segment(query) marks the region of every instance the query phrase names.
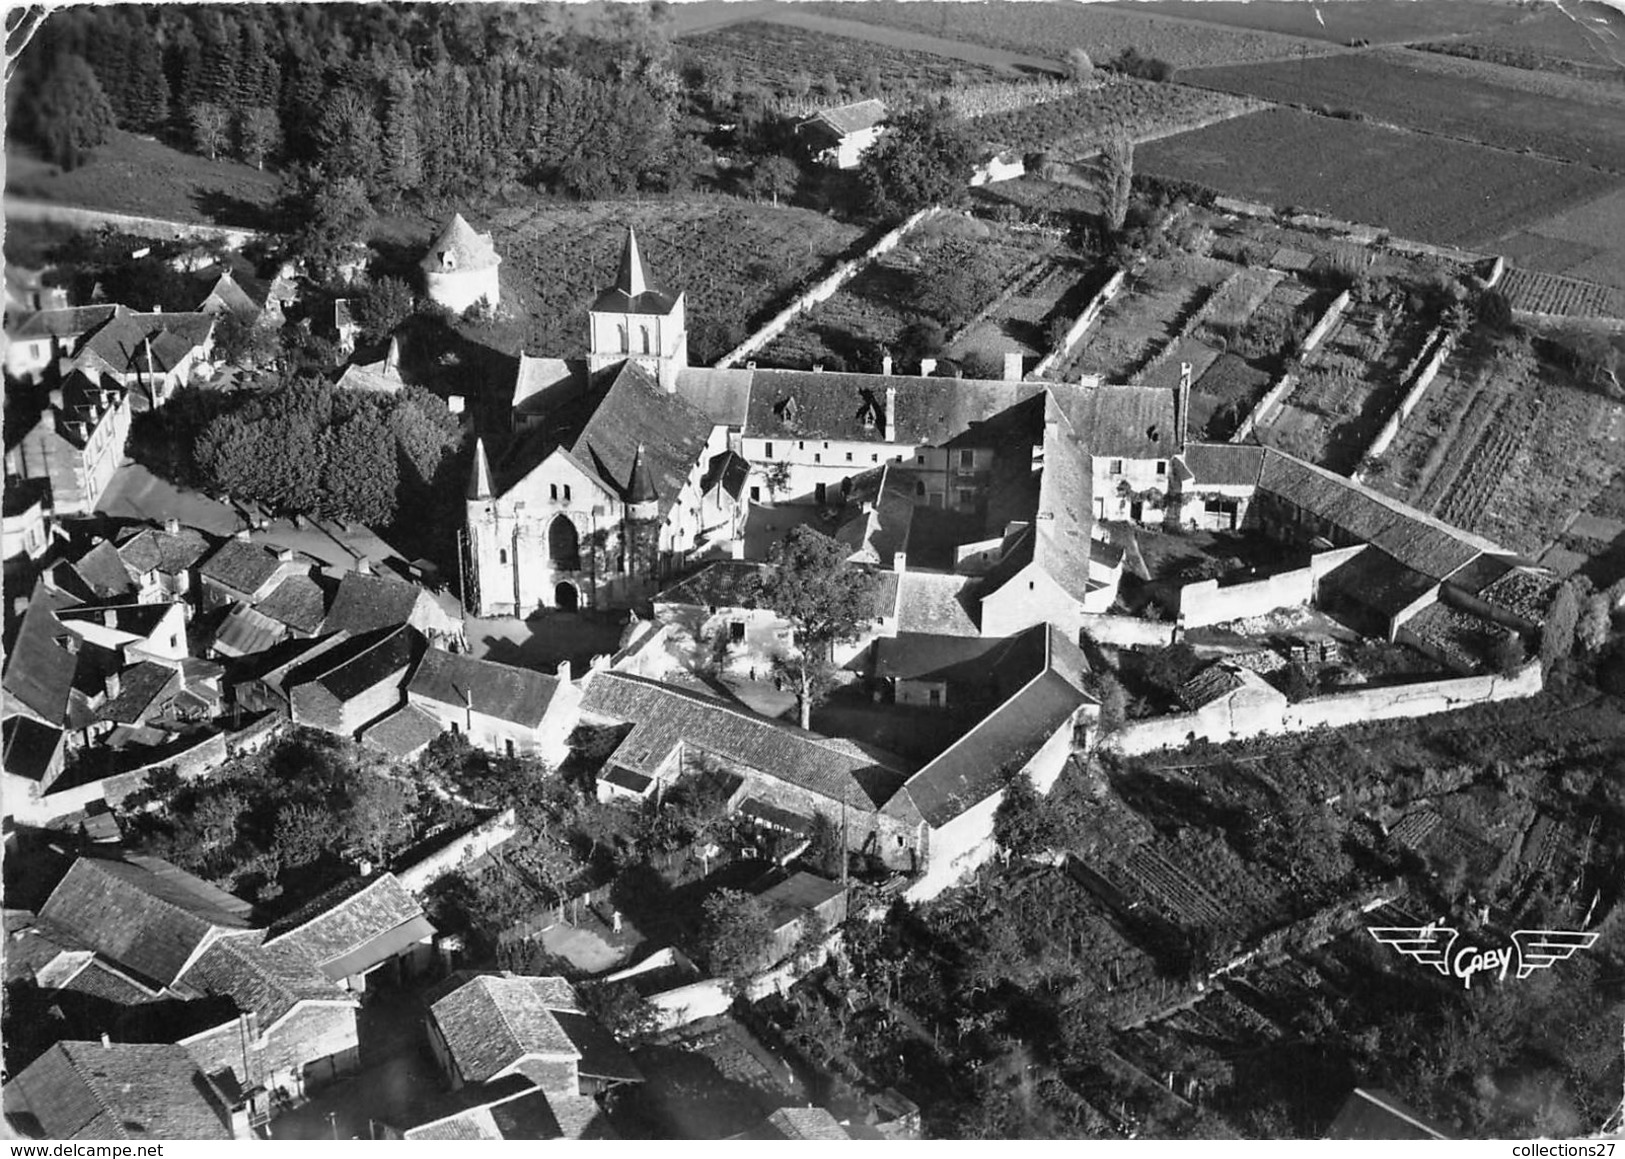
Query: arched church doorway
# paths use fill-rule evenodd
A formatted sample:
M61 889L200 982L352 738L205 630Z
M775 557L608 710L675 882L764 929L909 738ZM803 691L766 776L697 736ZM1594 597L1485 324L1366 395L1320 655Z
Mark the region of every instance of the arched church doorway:
M578 611L579 601L578 592L574 584L567 582L561 582L556 586L555 597L555 606L558 611L573 612Z
M579 536L573 521L566 516L558 515L550 524L548 533L549 557L555 569L572 571L579 570Z

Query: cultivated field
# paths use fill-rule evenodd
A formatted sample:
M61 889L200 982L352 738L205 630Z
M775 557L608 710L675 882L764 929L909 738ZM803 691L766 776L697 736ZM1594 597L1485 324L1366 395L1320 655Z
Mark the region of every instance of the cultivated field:
M767 365L802 368L821 363L832 368L844 366L872 369L882 347L891 347L907 326L923 318L919 272L939 245L952 238L974 241L979 256L986 259L999 274L983 301L972 306L972 315L994 300L1005 287L1057 246L1056 239L1040 234L1021 233L972 219L951 216L931 223L909 235L902 244L867 267L827 300L797 318L787 330L759 353L758 360Z
M1497 250L1521 268L1573 277L1625 290L1625 188L1532 224L1496 243Z
M150 138L115 130L108 142L92 151L88 163L67 173L43 161L25 148L7 141L5 190L12 195L114 212L171 220L264 228L281 192L280 176L234 161L213 161L173 149Z
M627 226L635 227L652 278L687 295L691 357L697 362L718 358L807 283L826 272L839 256L862 248L862 230L813 211L748 204L725 198L686 200L612 203L498 210L475 226L490 230L502 259L503 316L479 336L504 351L563 357L583 356L587 348L586 314L597 291L613 281ZM730 322L738 329L738 340L722 333Z
M1618 180L1593 170L1402 131L1275 108L1142 146L1135 157L1138 171L1193 181L1238 196L1276 206L1295 205L1388 229L1398 236L1447 245L1476 246L1601 194Z
M1619 469L1621 443L1609 432L1624 429L1617 418L1625 407L1576 386L1561 371L1517 346L1495 346L1475 339L1456 352L1399 433L1371 484L1450 522L1521 552L1534 553L1558 535L1570 515L1590 505Z
M1128 48L1179 67L1276 59L1297 54L1307 45L1309 51L1330 51L1330 46L1248 29L1211 27L1149 14L1150 6L1112 7L1096 4L1030 2L1020 3L952 3L886 0L870 0L864 3L817 3L805 5L811 11L846 17L928 35L1061 59L1071 47L1083 47L1097 62L1113 58Z
M1573 317L1596 317L1625 318L1625 290L1542 272L1534 272L1518 268L1509 268L1500 287L1516 310Z
M1472 54L1501 63L1526 69L1573 74L1615 83L1625 71L1625 15L1604 4L1583 1L1545 8L1518 22L1446 42L1421 46L1445 52Z
M1254 0L1248 3L1213 3L1208 0L1139 0L1107 6L1106 11L1146 12L1210 24L1228 29L1245 29L1344 44L1359 38L1378 44L1504 28L1528 19L1530 13L1511 4L1471 0L1363 0L1359 3L1308 4L1298 0Z
M1183 82L1314 109L1353 110L1376 121L1517 151L1526 151L1618 171L1625 171L1625 111L1617 103L1602 107L1576 99L1514 90L1480 79L1428 67L1434 58L1420 53L1381 55L1361 53L1274 64L1193 70L1181 75Z
M687 37L677 41L679 60L709 69L731 65L741 86L761 85L777 93L790 92L831 74L844 88L855 89L878 75L881 91L913 91L987 80L1009 75L1004 70L899 47L772 22L750 21Z
M1003 147L1024 152L1050 152L1062 159L1073 159L1096 150L1107 137L1121 132L1140 142L1240 115L1259 107L1256 102L1226 94L1172 85L1116 78L1101 88L1013 112L988 115L975 119L976 136Z

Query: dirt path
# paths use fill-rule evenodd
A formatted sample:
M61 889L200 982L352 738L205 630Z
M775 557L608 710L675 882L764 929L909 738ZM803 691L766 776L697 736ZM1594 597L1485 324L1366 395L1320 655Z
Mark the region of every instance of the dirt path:
M11 221L29 221L64 224L85 228L107 225L140 236L164 238L206 237L219 239L234 248L239 248L249 240L263 235L259 231L241 227L227 227L195 222L186 222L139 216L10 196L4 197L4 217Z

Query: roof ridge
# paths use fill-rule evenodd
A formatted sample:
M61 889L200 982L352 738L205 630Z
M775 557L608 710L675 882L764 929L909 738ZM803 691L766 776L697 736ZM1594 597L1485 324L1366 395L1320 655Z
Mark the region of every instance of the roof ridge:
M107 1099L102 1094L99 1085L85 1080L84 1073L69 1050L67 1041L57 1043L67 1064L104 1113L114 1122L121 1138L132 1138L123 1122ZM112 1049L109 1045L94 1043L83 1040L73 1040L76 1046L81 1044L94 1049ZM92 1116L85 1125L94 1120L97 1116Z
M387 877L394 877L392 873L385 871L378 874L360 889L336 902L332 905L315 913L300 923L266 939L263 945L270 946L287 938L332 913L336 910L370 891ZM404 707L412 707L409 702Z
M174 912L189 916L206 924L211 932L217 930L239 930L244 927L221 926L193 910L187 908L131 883L134 888L153 901ZM94 863L99 866L111 863L123 864L157 879L158 875L142 866L124 860L89 857L81 857L75 866L82 863ZM106 873L105 876L114 880L120 880L116 874Z

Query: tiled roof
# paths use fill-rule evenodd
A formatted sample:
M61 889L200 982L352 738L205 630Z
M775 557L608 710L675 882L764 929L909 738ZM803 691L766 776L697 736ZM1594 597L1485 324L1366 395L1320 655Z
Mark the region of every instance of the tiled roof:
M1050 656L1049 667L909 780L904 788L926 822L937 829L1001 789L1006 771L1023 766L1058 729L1065 726L1076 710L1093 699L1078 687L1085 665L1074 644L1055 628L1047 628Z
M618 1137L607 1122L597 1101L590 1097L574 1094L559 1093L547 1095L548 1105L557 1124L560 1139L611 1140ZM502 1106L495 1109L500 1116Z
M1067 407L1076 430L1092 456L1143 459L1172 459L1179 450L1175 421L1175 392L1165 387L1101 386L1079 391Z
M64 624L91 623L144 639L150 637L159 627L177 603L166 602L135 603L66 609L59 613L59 618Z
M408 688L408 694L461 710L470 706L475 712L534 729L540 725L559 683L557 678L531 670L431 648L425 654Z
M172 984L194 951L217 930L247 930L249 905L163 862L142 858L139 864L82 857L75 862L39 911L99 952L141 976L165 985Z
M1336 593L1391 618L1433 589L1439 581L1406 566L1378 548L1369 546L1320 578L1319 586L1323 594Z
M102 325L114 316L114 305L92 305L40 311L31 316L17 328L12 337L14 342L50 336L62 338L79 336Z
M768 1124L785 1140L848 1140L852 1137L831 1112L823 1108L810 1106L806 1107L787 1107L776 1110L768 1117Z
M325 607L324 593L315 579L307 575L296 575L285 578L254 609L264 616L284 624L297 631L311 633L323 626Z
M342 576L331 608L322 624L324 631L346 630L354 634L407 623L421 598L427 594L417 585L391 577L355 572L351 571Z
M482 1106L467 1109L437 1120L406 1130L403 1137L408 1140L453 1141L501 1140L505 1137L498 1127L490 1107Z
M742 495L751 470L750 464L741 456L730 450L713 456L709 462L701 484L702 494L708 494L712 491L718 489L737 501Z
M149 342L154 346L154 361L160 361L159 348L163 344L169 355L183 354L206 342L215 324L215 317L206 313L136 313L118 305L112 317L89 337L77 356L94 355L116 372L123 373L137 367L145 368L145 349ZM165 334L173 336L168 344L160 343Z
M1007 540L1000 561L984 576L982 595L992 594L1016 577L1028 564L1035 564L1080 603L1088 593L1088 565L1093 553L1092 472L1089 458L1065 414L1053 397L1047 404L1038 504L1031 524Z
M57 610L71 605L72 601L60 593L52 591L42 583L37 583L6 661L3 683L4 691L49 724L64 728L68 723L68 706L78 665L77 656L61 643L73 635L58 621Z
M280 922L266 946L289 946L318 964L341 963L346 967L340 978L369 969L394 954L384 954L354 970L347 967L356 965L355 954L390 940L391 935L405 927L414 932L427 924L422 907L393 874L381 873L353 892L336 900L329 895L317 913L296 925ZM354 882L342 889L354 890Z
M898 632L964 636L979 635L976 592L980 582L976 577L907 571L898 578Z
M679 372L677 381L678 393L691 404L710 417L714 424L738 428L745 426L754 371L744 368L722 368L686 367Z
M348 701L409 668L417 650L418 634L408 626L403 625L350 637L344 643L291 671L286 678L286 688L293 689L305 683L318 683L339 701Z
M251 595L274 576L281 564L275 552L261 545L232 538L226 541L200 568L199 576L212 580L238 592Z
M915 482L913 476L889 463L876 469L872 469L855 478L846 497L847 510L853 514L837 531L836 537L863 557L884 567L890 567L896 553L905 550L913 520L915 504Z
M582 1077L614 1082L643 1082L643 1075L630 1054L602 1024L585 1014L559 1008L544 997L554 1018L563 1029L579 1053L578 1072Z
M221 1140L233 1137L222 1107L208 1094L209 1087L199 1067L185 1048L179 1045L66 1041L57 1043L4 1087L5 1116L19 1129L35 1137L56 1139Z
M778 928L842 895L846 890L842 885L809 872L799 871L756 896L767 912L774 928Z
M209 550L209 540L203 533L191 528L181 528L174 533L161 528L145 528L124 539L118 547L119 555L126 566L138 574L155 570L168 575L176 575L195 565Z
M104 540L99 542L69 566L90 599L105 600L135 592L137 588L117 550L111 543Z
M904 778L898 770L832 740L687 691L602 670L589 675L581 711L635 725L611 756L613 763L650 775L680 743L713 753L831 800L878 806L890 798Z
M521 353L518 362L513 398L511 403L512 409L521 413L538 412L551 409L568 397L574 397L588 381L587 362L547 357L533 357Z
M236 280L230 270L221 271L200 302L200 311L212 299L229 312L240 319L251 322L258 318L262 308L261 304L264 300L263 288L258 302Z
M354 999L338 987L298 947L257 945L246 939L228 939L212 944L180 978L178 984L205 995L229 997L241 1011L256 1013L263 1031L292 1011L297 1004L309 1001L354 1003Z
M102 706L97 715L100 720L126 724L137 724L165 691L180 684L180 675L176 669L151 661L145 661L120 672L120 693Z
M366 729L360 737L363 744L396 759L405 760L415 756L444 731L441 722L410 702Z
M1009 695L1044 668L1046 625L1036 625L1013 637L960 637L904 632L893 638L880 638L876 642L874 675L882 678L921 681L940 681L996 691L999 687Z
M874 127L885 120L887 112L884 102L879 99L872 98L819 111L809 120L823 123L841 135L846 135Z
M3 723L3 756L0 760L5 772L36 782L42 781L62 748L64 737L62 728L45 724L25 716L6 717Z
M1178 691L1179 698L1190 710L1196 710L1242 688L1245 683L1236 672L1222 664L1212 664L1184 683Z
M446 1042L452 1060L464 1082L484 1082L497 1076L530 1055L564 1060L580 1058L580 1052L549 1008L546 993L534 985L539 980L530 977L478 975L431 1004L431 1016Z
M762 369L754 371L745 433L754 437L800 440L827 439L881 442L889 391L895 391L894 442L923 445L941 444L1056 384L1026 383L940 377L890 376L850 373Z
M1348 479L1273 450L1267 450L1259 482L1260 490L1274 493L1342 530L1349 538L1374 544L1409 568L1435 579L1444 579L1483 552L1502 553L1502 549L1487 540L1448 525L1417 510Z
M771 571L768 565L743 561L724 560L709 563L693 574L657 594L653 603L722 608L754 608L757 601L749 590L752 585Z
M451 268L460 271L487 269L495 266L501 261L493 245L491 234L480 234L457 212L433 240L426 255L419 264L426 270L440 272L447 257L451 257Z
M1260 447L1232 444L1193 444L1186 447L1183 460L1191 475L1194 486L1252 486L1257 484L1265 451Z
M252 655L266 651L282 641L288 634L288 626L263 614L253 607L243 604L235 607L224 618L215 632L212 647L221 655L232 657Z

